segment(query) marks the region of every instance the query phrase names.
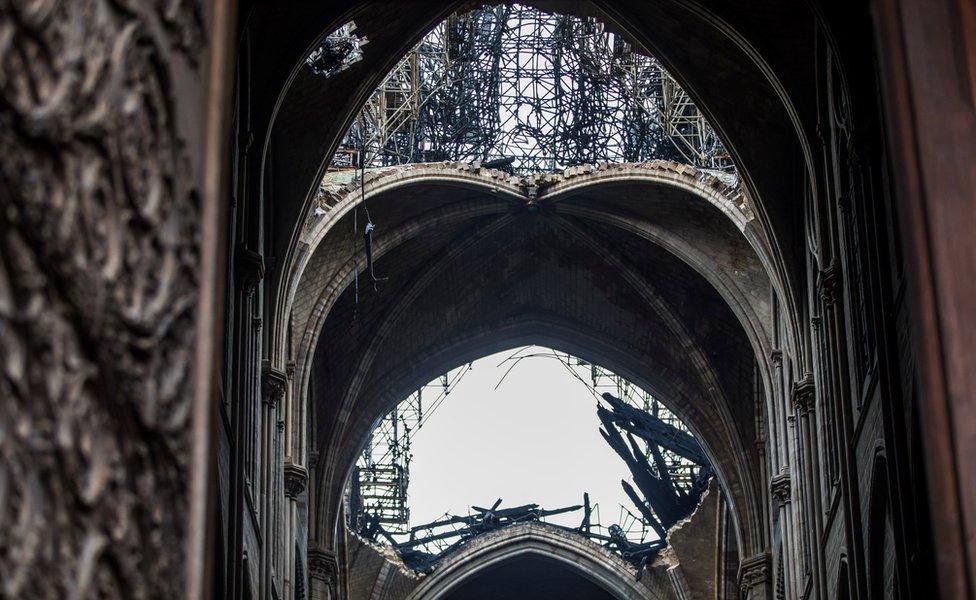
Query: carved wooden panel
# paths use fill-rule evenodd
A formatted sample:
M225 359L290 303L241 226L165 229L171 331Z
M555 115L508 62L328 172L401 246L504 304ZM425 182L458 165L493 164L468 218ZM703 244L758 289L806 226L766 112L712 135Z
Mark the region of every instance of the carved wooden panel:
M191 378L199 263L199 139L189 139L202 107L201 65L206 41L202 0L0 0L0 368L0 598L182 597L190 436Z

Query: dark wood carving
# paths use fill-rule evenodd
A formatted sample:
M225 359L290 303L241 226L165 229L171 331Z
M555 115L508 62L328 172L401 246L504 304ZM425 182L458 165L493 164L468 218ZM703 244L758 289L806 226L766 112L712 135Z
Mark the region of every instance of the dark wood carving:
M103 0L41 1L0 0L0 353L0 596L8 598L182 597L186 524L192 353L198 292L200 190L194 153L200 141L183 139L201 108L190 75L200 70L206 37L200 0ZM171 97L176 88L190 100Z

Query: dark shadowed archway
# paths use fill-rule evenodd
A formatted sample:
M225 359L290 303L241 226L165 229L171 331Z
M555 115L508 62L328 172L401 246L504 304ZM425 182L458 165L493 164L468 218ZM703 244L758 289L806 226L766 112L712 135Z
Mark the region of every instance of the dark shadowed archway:
M540 523L527 523L486 535L445 560L435 574L421 582L407 598L411 600L430 599L434 600L544 598L563 598L577 600L635 600L641 598L668 598L655 588L636 580L626 562L593 542Z

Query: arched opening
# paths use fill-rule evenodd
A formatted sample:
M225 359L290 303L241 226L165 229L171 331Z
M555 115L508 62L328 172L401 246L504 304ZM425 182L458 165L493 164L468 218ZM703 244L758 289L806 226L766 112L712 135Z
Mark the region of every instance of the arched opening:
M627 565L618 557L593 544L586 543L557 529L538 523L525 523L487 534L446 560L442 568L421 581L406 597L412 600L423 598L461 598L490 591L500 597L521 597L530 589L545 597L555 597L608 598L664 598L670 596L660 592L652 583L625 576Z
M502 75L497 102L502 122L488 145L454 141L437 128L391 129L391 120L409 105L400 62L343 139L344 146L306 218L299 252L286 265L280 304L292 327L278 345L293 352L299 401L310 416L317 456L309 534L317 547L335 547L344 481L372 424L408 392L430 378L492 348L520 343L544 343L628 373L665 401L699 437L730 507L739 556L752 556L763 543L760 459L755 450L757 404L769 406L773 372L769 357L777 324L772 298L783 291L769 231L759 224L744 184L724 177L715 149L700 156L712 171L668 162L570 167L559 174L523 175L561 162L551 151L561 116L540 96L532 114L505 111L523 80L541 81L552 65ZM620 58L630 50L590 18L549 16L534 9L488 9L434 32L443 38L467 31L474 48L485 41L484 30L516 20L515 43L502 41L498 61L537 56L538 39L517 40L538 35L538 27L595 27L612 73L627 59L648 77L665 77L661 93L682 93L673 78L648 58ZM405 66L420 70L431 53L458 54L459 48L438 46L426 39ZM512 135L529 121L546 119L527 146ZM635 119L620 120L636 96L628 96L606 123L631 126ZM716 137L686 94L682 101L708 136ZM440 156L481 161L471 165L423 162ZM689 126L683 126L660 141L673 150ZM346 27L322 48L355 39ZM458 113L450 108L416 117L444 119ZM343 160L358 153L359 171L342 169ZM498 300L489 310L472 301L493 296ZM432 93L425 106L440 107L446 100ZM625 146L603 145L606 152L633 152ZM581 157L566 155L563 164L576 165ZM547 73L548 81L559 86L564 78ZM635 158L656 158L639 154L648 141L638 143ZM367 169L367 160L391 167ZM658 135L674 122L656 124Z
M379 420L369 435L346 485L343 509L348 533L395 550L406 567L426 574L485 533L529 522L541 522L607 548L629 562L639 578L667 543L668 530L696 513L712 478L712 468L699 442L661 401L624 378L596 364L547 348L527 346L480 358L440 376L409 395Z
M840 562L835 588L835 597L839 600L849 600L852 596L851 584L849 572L849 567L846 558L842 558Z
M973 431L976 181L976 13L965 0L750 0L554 0L277 2L272 0L0 1L0 594L4 597L166 597L298 600L402 600L436 583L439 595L509 594L529 570L550 574L548 594L574 588L621 597L859 598L901 595L971 597L976 586L976 471L965 468L976 450ZM343 488L374 422L429 379L494 351L537 343L608 368L654 395L685 424L716 474L693 515L658 533L666 542L635 583L626 557L552 523L518 523L477 536L432 572L411 572L344 530ZM630 466L651 450L621 434L613 450ZM632 417L603 426L646 420L647 409L633 406ZM488 508L481 521L502 519Z
M485 572L461 581L455 588L444 595L445 600L470 599L510 599L523 598L527 596L538 597L565 598L569 600L612 600L615 596L565 565L539 554L530 554L517 560L506 561Z
M365 544L347 534L346 482L376 421L429 380L493 352L536 343L605 367L652 393L689 428L715 473L714 506L665 532L658 571L671 598L727 589L737 587L746 598L782 592L829 596L838 562L823 542L841 537L854 554L850 589L868 590L862 549L849 532L861 531L862 499L851 438L866 438L888 418L894 355L875 352L888 308L873 313L867 287L889 285L874 261L883 215L884 169L859 169L858 157L873 156L874 129L851 122L872 103L861 94L877 82L868 77L851 88L848 60L829 26L833 17L808 6L753 8L779 11L775 31L731 5L655 1L644 3L499 2L429 6L356 5L341 14L318 8L261 12L246 33L256 39L291 23L279 55L262 46L249 60L276 66L248 85L274 91L240 98L241 115L262 115L240 130L258 140L241 179L252 198L241 206L243 246L262 245L274 260L254 267L261 297L241 293L235 328L258 326L260 341L238 351L259 354L268 390L284 389L251 448L282 442L290 522L283 527L300 543L292 560L307 550L312 596L343 596L358 575L368 582L368 595L406 587L413 576L388 559L364 566ZM246 454L238 477L256 490L273 484L250 481L264 466ZM254 511L258 519L275 520L273 498ZM273 556L262 565L265 573L288 573ZM805 40L794 53L779 52L784 40ZM703 578L698 557L708 557L711 573ZM274 433L274 415L280 415L284 433ZM245 531L233 543L247 546Z

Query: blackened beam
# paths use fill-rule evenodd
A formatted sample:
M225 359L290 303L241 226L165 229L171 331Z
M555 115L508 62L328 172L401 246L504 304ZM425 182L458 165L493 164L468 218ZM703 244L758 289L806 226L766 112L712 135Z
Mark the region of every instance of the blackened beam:
M431 542L456 537L472 537L481 533L525 521L572 512L581 509L582 505L577 505L549 510L538 509L538 505L532 504L503 510L495 512L492 519L486 519L482 514L463 517L454 516L450 518L415 527L411 531L429 530L442 526L454 524L464 524L465 526L454 530L417 538L404 542L390 541L396 548L411 548Z
M693 510L700 496L700 491L696 485L690 494L680 490L674 484L658 448L652 440L647 446L656 463L653 468L632 435L628 431L626 443L618 430L612 413L605 410L597 412L603 426L601 433L607 443L626 463L635 483L647 502L643 502L626 482L620 482L649 525L661 535L674 524L689 515ZM701 471L708 471L707 467L702 467ZM653 511L653 515L648 510Z
M614 409L610 411L598 405L598 411L603 411L610 414L613 422L623 429L676 454L699 465L708 465L709 462L700 444L694 437L647 412L636 408L608 393L602 393L603 399Z

